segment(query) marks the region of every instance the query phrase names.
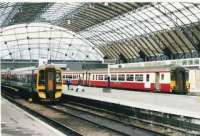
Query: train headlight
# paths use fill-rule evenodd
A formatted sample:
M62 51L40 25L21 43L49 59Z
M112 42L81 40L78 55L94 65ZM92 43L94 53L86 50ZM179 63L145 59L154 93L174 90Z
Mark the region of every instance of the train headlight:
M187 89L190 89L190 84L187 80L186 85Z
M175 88L176 84L176 82L175 81L171 81L170 85L170 89L173 90Z

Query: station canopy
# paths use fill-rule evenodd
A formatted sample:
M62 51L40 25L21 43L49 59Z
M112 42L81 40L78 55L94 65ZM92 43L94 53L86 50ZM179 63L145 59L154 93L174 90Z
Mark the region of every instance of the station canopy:
M100 60L105 59L117 59L128 62L151 60L162 60L174 58L182 58L199 57L200 51L200 3L169 2L159 2L151 3L147 2L139 3L138 2L112 3L103 2L101 3L0 3L0 19L1 33L0 37L1 51L1 59L35 59L47 56L53 59Z

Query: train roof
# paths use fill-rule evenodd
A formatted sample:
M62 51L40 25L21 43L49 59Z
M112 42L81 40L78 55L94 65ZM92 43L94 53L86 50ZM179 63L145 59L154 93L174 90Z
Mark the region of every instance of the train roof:
M23 71L28 71L38 69L34 66L30 67L28 67L18 68L10 70L10 71L14 72Z
M178 68L187 69L177 65L164 65L166 66L162 66L158 67L160 66L142 67L138 67L130 68L132 67L124 68L111 68L110 71L112 73L119 72L117 73L124 72L128 72L126 71L131 72L155 72L160 71L165 72ZM66 71L64 72L68 73L83 73L88 71L92 73L103 73L108 72L108 68L100 68L102 69L89 70L85 71L87 70L73 71L74 70Z
M10 73L23 74L21 73L26 74L24 73L29 74L27 73L32 73L32 71L36 72L36 70L40 70L48 68L54 68L58 70L61 70L59 67L51 64L45 64L47 65L42 65L38 67L34 66L30 67L18 68L10 70L6 70L0 73L12 72Z
M61 70L61 68L55 65L51 64L44 64L46 65L42 65L38 67L39 70L51 68L54 68L58 70Z

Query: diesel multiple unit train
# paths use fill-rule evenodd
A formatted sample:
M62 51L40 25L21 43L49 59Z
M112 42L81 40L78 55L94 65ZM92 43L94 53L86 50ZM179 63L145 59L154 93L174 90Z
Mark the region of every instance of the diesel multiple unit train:
M63 86L62 74L62 70L58 67L51 65L47 64L49 65L44 65L37 67L39 68L32 67L22 68L11 70L2 71L1 73L2 81L2 85L8 85L12 87L19 88L22 93L27 94L25 95L29 97L29 100L38 99L42 101L55 101L59 100L62 96Z
M136 90L153 92L174 93L187 94L190 86L188 79L189 75L188 71L186 68L178 66L164 66L166 67L162 67L130 68L116 68L109 70L109 74L107 69L88 70L86 71L65 71L63 74L63 79L65 84L67 80L71 80L71 84L77 86L78 82L85 86L98 87L105 87L129 90Z

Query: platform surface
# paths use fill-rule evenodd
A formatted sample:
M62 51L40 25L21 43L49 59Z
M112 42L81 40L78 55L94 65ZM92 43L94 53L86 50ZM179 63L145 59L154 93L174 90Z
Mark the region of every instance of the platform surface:
M86 91L82 92L80 88L78 92L75 91L77 87L78 86L70 86L74 89L72 90L67 90L67 88L65 85L64 94L70 95L79 97L92 99L102 101L114 103L128 106L156 111L173 114L191 117L196 118L200 118L200 96L177 95L173 94L152 93L146 92L131 91L114 89L108 90L104 90L103 88L87 87L82 87Z
M1 98L1 124L2 136L63 136L65 135L52 127L46 124L38 119L34 117L28 113L17 107L16 106L5 99L3 98Z

